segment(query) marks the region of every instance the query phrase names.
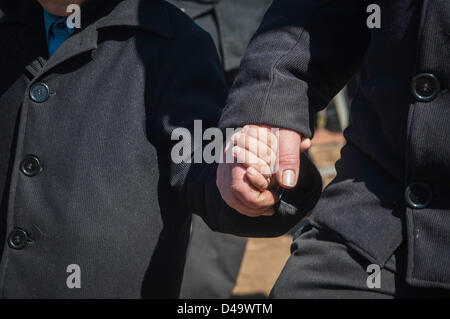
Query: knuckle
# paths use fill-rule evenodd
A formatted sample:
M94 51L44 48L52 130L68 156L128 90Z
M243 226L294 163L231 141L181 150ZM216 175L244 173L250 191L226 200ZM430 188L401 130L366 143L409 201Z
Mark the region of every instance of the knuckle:
M299 162L299 154L297 153L280 153L282 154L278 154L278 160L280 164L287 165L297 165Z
M267 205L265 198L262 196L253 196L250 198L248 198L248 204L252 206L254 209L263 210L261 209L266 209L270 207L270 205Z
M242 185L239 185L241 184L237 182L233 182L230 187L232 192L235 193L241 193L242 191Z
M258 169L261 174L264 175L272 175L273 173L273 171L271 167L267 165L261 165Z

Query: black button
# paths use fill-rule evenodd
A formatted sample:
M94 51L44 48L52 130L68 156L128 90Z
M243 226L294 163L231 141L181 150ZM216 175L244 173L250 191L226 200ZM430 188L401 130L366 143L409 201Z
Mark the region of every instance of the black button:
M421 182L416 182L410 184L406 189L405 196L408 206L414 209L420 209L428 207L431 202L433 198L433 193L431 188L428 184Z
M20 168L23 174L29 177L33 177L39 174L42 170L42 169L39 158L33 155L29 155L25 157L20 166Z
M47 101L49 97L49 87L44 83L40 82L33 85L30 90L30 97L34 102L41 103Z
M28 241L29 237L26 231L25 231L21 229L15 229L15 230L11 232L8 238L8 243L11 248L14 249L18 250L23 249L28 245Z
M412 93L417 101L424 102L429 102L435 99L440 91L440 85L439 81L433 74L427 73L417 75L413 80L412 87Z

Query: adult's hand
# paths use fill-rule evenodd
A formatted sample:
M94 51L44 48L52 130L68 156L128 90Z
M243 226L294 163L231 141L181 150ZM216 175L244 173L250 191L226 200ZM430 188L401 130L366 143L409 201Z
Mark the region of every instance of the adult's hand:
M243 164L229 163L222 163L218 165L216 183L222 197L227 204L242 214L250 217L269 216L275 213L273 206L278 202L278 195L275 191L269 190L261 190L253 186L247 175L247 169Z
M278 192L279 187L289 189L295 187L298 181L300 166L300 153L308 149L311 145L310 139L303 139L301 135L295 131L264 126L248 125L240 132L234 135L232 139L233 147L226 147L224 159L227 152L231 151L239 164L223 163L219 164L217 175L217 185L223 198L228 205L245 215L253 217L272 215L274 211L273 207L277 202L279 197Z

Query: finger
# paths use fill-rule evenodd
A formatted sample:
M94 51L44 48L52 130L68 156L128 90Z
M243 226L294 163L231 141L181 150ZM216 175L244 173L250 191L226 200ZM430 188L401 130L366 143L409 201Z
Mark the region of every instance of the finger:
M260 158L262 160L266 162L269 166L276 161L276 153L266 144L254 137L243 133L244 134L236 135L235 146L238 146L249 151Z
M265 126L248 125L243 128L242 133L246 135L251 136L257 139L265 144L272 149L272 151L276 153L278 149L278 135L277 133L279 129L277 128L272 128Z
M278 165L276 174L276 178L280 186L288 189L293 188L297 184L300 162L301 135L293 130L284 129L280 129L279 134Z
M234 209L244 215L252 217L260 216L263 214L270 214L274 212L273 207L279 199L278 194L269 192L270 191L261 192L254 188L250 183L246 175L246 170L244 166L236 164L219 164L217 171L217 176L216 183L222 197L227 204Z
M228 189L230 189L232 201L236 202L243 206L247 207L248 209L261 211L273 206L278 201L279 197L275 192L267 191L262 192L253 186L247 176L246 172L246 167L240 164L235 164L231 172L231 179L228 185Z
M269 191L262 192L256 191L259 194L255 194L255 190L252 192L243 192L235 193L235 198L233 202L236 205L232 207L247 216L259 216L263 214L273 212L273 206L277 203L278 199L274 197L272 193Z
M311 144L311 139L307 138L302 138L301 146L300 147L300 151L301 153L306 151L311 147L312 143Z
M238 163L244 165L246 168L251 167L255 168L259 172L264 175L272 175L274 171L267 163L254 154L245 149L238 147L240 146L236 146L232 148L233 155L237 160Z
M279 199L279 195L275 192L267 190L265 191L260 191L253 186L248 178L245 173L245 175L242 180L237 182L232 185L233 194L236 201L242 205L253 210L263 211L268 209L273 206L277 203Z
M248 169L247 167L247 177L252 185L256 188L261 191L263 191L267 189L269 185L269 180L265 177L253 167L249 167Z
M260 191L253 187L250 182L246 176L245 178L249 188L254 191L248 191L237 194L237 199L244 205L260 212L266 211L274 206L279 200L279 194L274 191L268 190Z
M240 201L235 199L233 202L235 206L231 208L233 208L243 215L247 216L248 217L271 216L275 214L274 206L275 204L269 206L263 207L253 208L249 208L247 205Z

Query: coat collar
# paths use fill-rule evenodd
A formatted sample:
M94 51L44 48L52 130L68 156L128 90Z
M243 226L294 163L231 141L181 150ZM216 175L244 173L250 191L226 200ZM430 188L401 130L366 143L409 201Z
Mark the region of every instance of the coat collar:
M55 52L45 65L42 72L46 72L62 62L66 61L79 54L97 49L99 32L103 29L114 27L131 27L143 29L154 33L164 37L172 37L173 34L168 14L162 0L86 0L87 5L82 7L82 17L81 19L82 29L78 31L63 43L59 50Z
M174 34L165 2L161 0L87 0L81 9L82 16L81 21L82 28L74 33L46 63L39 62L44 68L34 67L29 67L29 72L34 76L39 76L61 63L77 55L97 49L99 31L106 28L117 27L131 27L143 29L163 37L172 38ZM37 66L36 61L45 60L47 49L45 43L42 9L36 0L0 0L0 25L12 23L21 25L20 31L10 36L18 38L21 45L18 54L25 61L33 61ZM5 39L0 39L1 44Z

